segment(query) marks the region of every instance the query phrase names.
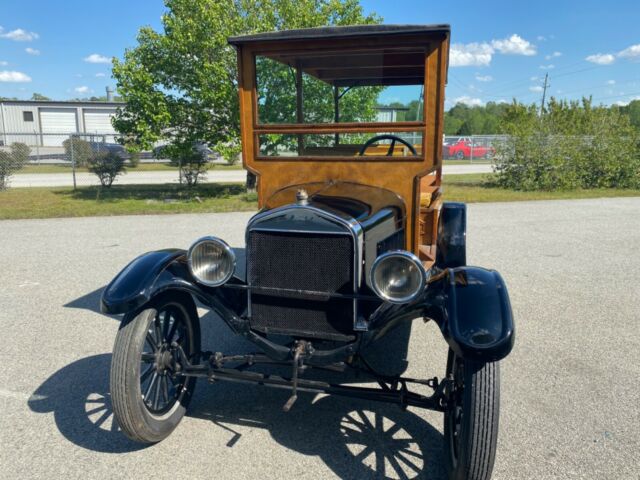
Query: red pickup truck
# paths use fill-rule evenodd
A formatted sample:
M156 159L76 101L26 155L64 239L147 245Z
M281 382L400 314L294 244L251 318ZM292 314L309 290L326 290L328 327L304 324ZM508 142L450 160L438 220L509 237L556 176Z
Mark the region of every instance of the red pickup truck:
M463 137L451 142L446 142L443 146L443 153L445 158L467 159L474 158L492 158L495 154L495 150L493 146L474 143L469 137Z

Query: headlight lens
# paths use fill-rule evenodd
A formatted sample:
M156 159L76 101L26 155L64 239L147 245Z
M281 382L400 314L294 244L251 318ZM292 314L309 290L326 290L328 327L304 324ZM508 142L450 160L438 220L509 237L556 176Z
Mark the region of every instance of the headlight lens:
M205 237L195 242L190 248L188 254L188 262L189 268L193 276L200 282L208 286L220 286L227 282L233 274L235 269L236 259L234 252L224 241L215 237Z
M394 303L407 303L414 299L424 288L427 276L424 267L418 258L410 252L402 251L395 251L385 253L378 257L373 264L371 272L371 284L376 294L384 300Z

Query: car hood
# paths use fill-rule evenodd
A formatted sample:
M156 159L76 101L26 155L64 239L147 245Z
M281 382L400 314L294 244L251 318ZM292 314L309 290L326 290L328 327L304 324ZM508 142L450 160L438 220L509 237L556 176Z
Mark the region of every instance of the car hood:
M350 182L333 182L318 182L293 185L278 191L269 198L264 206L266 210L282 207L291 204L300 204L297 195L299 191L304 190L307 196L307 205L351 217L360 223L367 223L383 210L392 210L398 222L403 223L406 213L406 207L401 198L395 192L378 187Z

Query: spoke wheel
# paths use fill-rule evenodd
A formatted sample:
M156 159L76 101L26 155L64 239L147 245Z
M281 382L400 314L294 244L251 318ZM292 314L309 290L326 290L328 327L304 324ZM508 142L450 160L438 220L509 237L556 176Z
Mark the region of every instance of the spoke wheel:
M488 480L491 476L495 458L498 431L499 409L499 363L481 363L463 359L457 356L450 349L447 364L447 376L455 381L444 416L445 445L447 453L447 464L450 480Z
M146 443L155 443L165 438L177 425L185 413L195 386L195 378L180 375L177 368L177 349L179 345L191 360L195 361L200 348L199 322L195 305L189 295L177 294L166 294L151 303L148 307L134 314L125 316L116 338L111 369L111 390L114 414L123 432L131 439Z
M190 342L184 342L190 335L188 325L183 311L170 304L162 310L158 310L149 326L141 354L140 375L140 387L144 404L150 412L156 415L161 415L169 411L180 398L186 384L186 377L176 375L175 369L176 349L175 344L179 345L186 352L190 353Z

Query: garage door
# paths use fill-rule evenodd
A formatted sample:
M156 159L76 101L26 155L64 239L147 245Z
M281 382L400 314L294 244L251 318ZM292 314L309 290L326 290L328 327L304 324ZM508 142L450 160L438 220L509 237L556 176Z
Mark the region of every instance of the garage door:
M70 133L77 133L76 109L66 108L40 108L40 118L43 137L43 145L48 146L62 146L62 142L68 138Z
M115 109L111 110L103 109L84 109L83 112L85 129L85 133L114 134L116 133L110 121L115 114ZM107 138L108 141L112 141L113 136Z

